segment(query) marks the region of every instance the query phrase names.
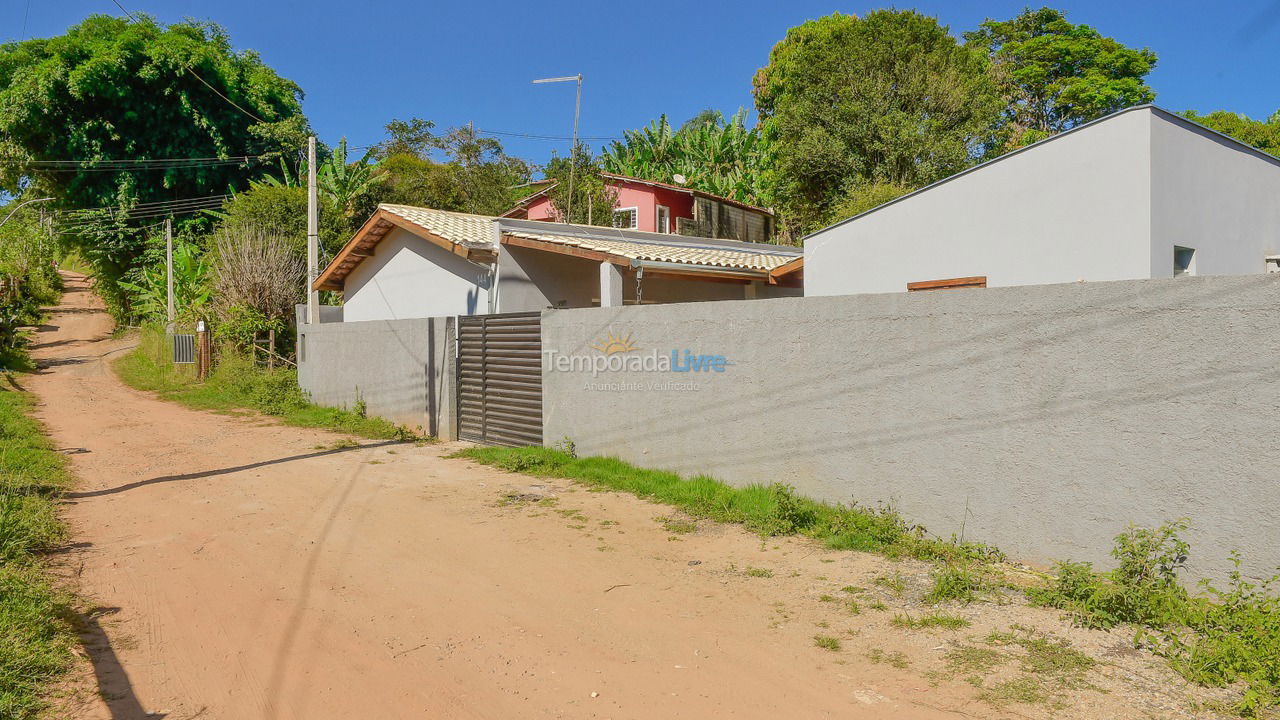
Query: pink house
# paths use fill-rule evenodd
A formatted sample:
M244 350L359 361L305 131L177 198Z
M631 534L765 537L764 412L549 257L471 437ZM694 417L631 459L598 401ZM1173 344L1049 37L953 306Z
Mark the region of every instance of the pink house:
M619 194L612 218L595 220L592 224L650 232L730 239L753 242L769 242L776 228L772 211L690 188L602 172L605 182ZM549 181L542 189L526 198L500 217L556 222L557 218L548 193L556 185Z

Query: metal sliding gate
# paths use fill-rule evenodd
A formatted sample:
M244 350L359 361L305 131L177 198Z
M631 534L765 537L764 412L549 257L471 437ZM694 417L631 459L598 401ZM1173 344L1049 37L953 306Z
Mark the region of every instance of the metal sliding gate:
M542 382L540 312L466 316L458 317L458 429L460 439L486 444L514 446L541 445L543 440L542 409Z

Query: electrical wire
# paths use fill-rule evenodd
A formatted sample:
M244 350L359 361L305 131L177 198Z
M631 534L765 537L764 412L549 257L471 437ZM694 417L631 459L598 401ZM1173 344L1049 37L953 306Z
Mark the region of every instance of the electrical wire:
M573 141L573 136L565 136L547 135L502 131L477 129L476 132L488 135L516 137L528 139L563 141ZM616 136L580 136L576 139L580 141L589 140L622 140L623 138Z
M182 170L249 165L266 157L265 155L253 156L245 156L222 158L189 158L144 159L114 160L110 159L94 160L0 160L0 165L17 166L45 172L121 172Z

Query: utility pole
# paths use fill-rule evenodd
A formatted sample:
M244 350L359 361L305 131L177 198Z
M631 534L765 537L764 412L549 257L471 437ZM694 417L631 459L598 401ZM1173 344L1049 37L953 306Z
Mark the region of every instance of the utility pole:
M571 213L574 194L576 170L577 161L576 160L578 137L578 128L580 111L581 93L583 76L580 72L576 77L576 89L575 110L571 152L571 170L569 186L569 196L567 209L567 213L571 219Z
M308 140L308 206L307 229L307 311L306 316L308 325L319 323L319 293L312 288L318 276L318 202L316 148L316 136L310 136Z
M167 277L166 281L167 295L167 321L166 332L171 335L175 332L175 308L174 285L173 251L172 218L165 218L166 266Z

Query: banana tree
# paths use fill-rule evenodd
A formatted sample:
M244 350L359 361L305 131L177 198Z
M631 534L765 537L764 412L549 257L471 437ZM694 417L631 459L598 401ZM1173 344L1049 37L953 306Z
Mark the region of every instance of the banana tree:
M367 151L357 162L349 163L347 141L345 136L335 150L318 168L318 188L330 204L347 218L351 218L355 213L358 200L372 190L381 180L382 172L370 163L373 150Z

